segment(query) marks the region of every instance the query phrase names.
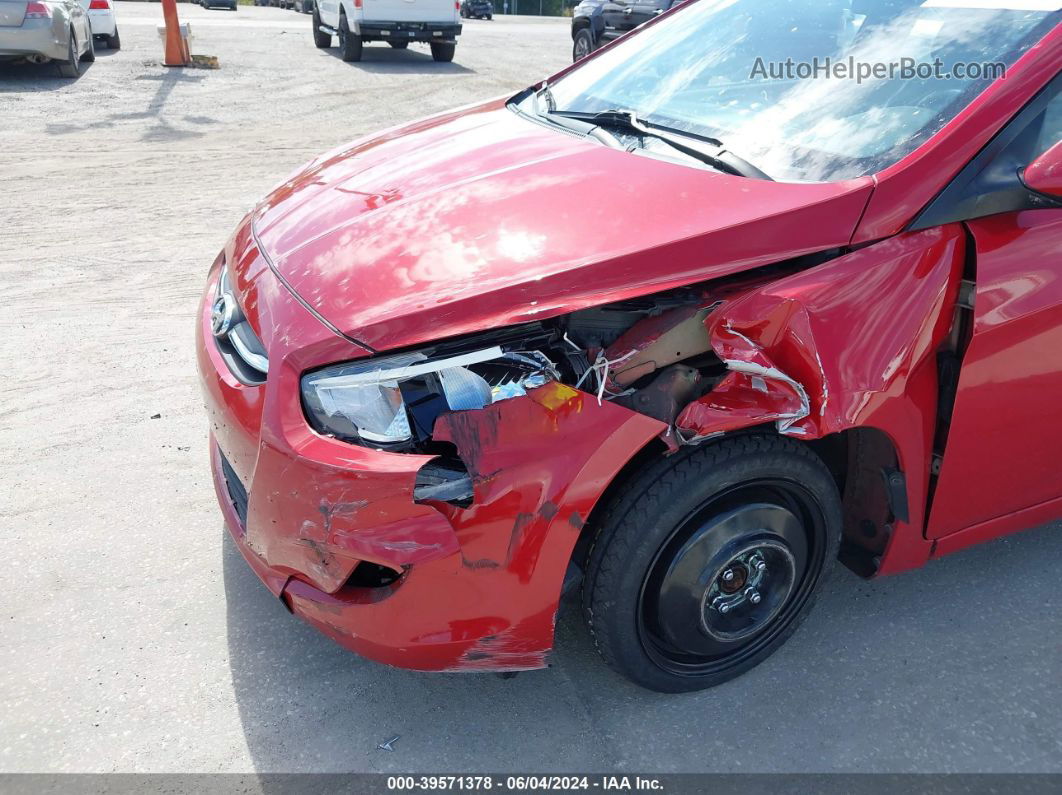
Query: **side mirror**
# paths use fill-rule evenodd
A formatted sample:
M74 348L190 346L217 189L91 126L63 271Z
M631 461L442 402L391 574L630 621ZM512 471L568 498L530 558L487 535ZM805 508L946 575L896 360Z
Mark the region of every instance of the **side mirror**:
M1024 171L1022 178L1026 186L1036 192L1057 198L1062 198L1062 141L1060 141L1031 163Z

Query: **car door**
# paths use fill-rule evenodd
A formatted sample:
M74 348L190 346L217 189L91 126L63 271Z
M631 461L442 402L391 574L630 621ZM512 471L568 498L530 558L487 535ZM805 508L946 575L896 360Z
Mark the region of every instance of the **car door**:
M1047 201L1041 207L1002 212L965 221L975 261L972 335L964 357L926 536L934 539L1062 497L1062 260L1062 207ZM1027 164L1062 139L1062 78L1056 77L1047 91L1024 112L1019 130L1006 133L1015 139L994 157L996 163L985 168L988 175L1006 174L1019 163Z
M602 42L610 41L633 29L632 16L635 0L606 0L602 10L602 15L604 23L604 31L602 35Z
M672 4L672 0L636 0L630 7L629 19L632 28L642 25L670 8Z

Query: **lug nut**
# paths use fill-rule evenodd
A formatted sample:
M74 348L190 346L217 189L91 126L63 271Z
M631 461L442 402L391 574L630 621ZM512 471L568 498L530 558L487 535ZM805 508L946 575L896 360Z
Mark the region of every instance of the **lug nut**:
M752 604L759 604L762 598L761 594L757 591L750 588L745 594L746 596Z
M718 610L721 614L725 614L729 612L730 608L729 604L724 602L719 606Z
M735 574L732 569L728 569L722 573L722 578L724 582L730 582L734 580Z
M755 568L759 571L763 571L766 567L766 563L762 559L755 562Z

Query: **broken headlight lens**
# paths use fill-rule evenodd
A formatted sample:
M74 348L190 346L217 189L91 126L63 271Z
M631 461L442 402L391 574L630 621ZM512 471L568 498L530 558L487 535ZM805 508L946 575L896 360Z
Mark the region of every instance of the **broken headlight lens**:
M557 376L553 363L541 352L508 352L497 346L466 354L431 360L422 353L409 353L334 366L302 377L302 396L308 418L316 431L350 441L362 441L381 446L395 446L429 437L436 416L443 411L480 409L494 402L519 396Z

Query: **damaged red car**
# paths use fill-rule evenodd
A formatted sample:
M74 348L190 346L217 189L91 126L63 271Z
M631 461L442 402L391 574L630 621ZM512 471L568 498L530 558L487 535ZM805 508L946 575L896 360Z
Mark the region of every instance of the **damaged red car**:
M198 319L198 361L210 420L213 479L228 528L249 566L290 610L353 652L391 665L431 671L516 671L548 666L561 594L579 587L587 626L605 662L635 682L660 691L696 690L726 681L771 656L798 626L836 559L865 577L899 572L979 542L1062 516L1057 452L1062 446L1062 34L1058 4L1036 0L790 0L765 7L754 0L692 0L520 94L394 128L323 155L278 186L242 221L211 267Z

